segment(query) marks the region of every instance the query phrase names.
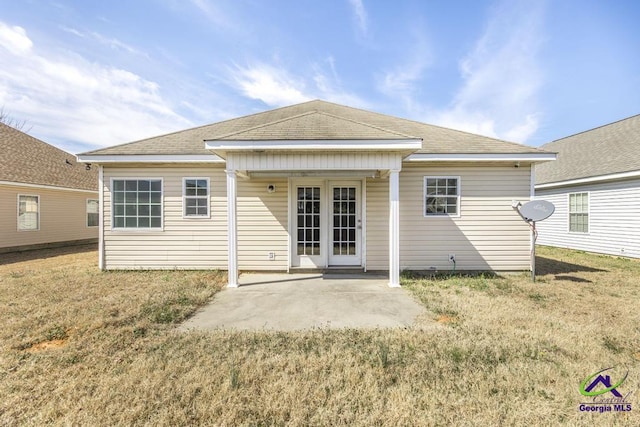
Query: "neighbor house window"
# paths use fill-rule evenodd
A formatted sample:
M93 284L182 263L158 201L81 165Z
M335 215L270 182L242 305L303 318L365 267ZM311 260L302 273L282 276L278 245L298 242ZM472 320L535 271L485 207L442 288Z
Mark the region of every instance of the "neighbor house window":
M210 216L209 211L210 202L209 201L209 178L183 178L183 217L203 217L207 218Z
M424 178L424 215L429 217L434 216L459 216L460 212L460 177L428 176Z
M112 183L113 213L113 228L118 229L162 229L162 179L113 179Z
M586 191L581 193L569 193L569 231L572 232L587 233L589 224L589 195Z
M95 227L99 225L99 200L93 199L88 199L86 204L87 222L87 227Z
M18 195L18 230L27 231L32 231L39 230L39 196L35 195Z

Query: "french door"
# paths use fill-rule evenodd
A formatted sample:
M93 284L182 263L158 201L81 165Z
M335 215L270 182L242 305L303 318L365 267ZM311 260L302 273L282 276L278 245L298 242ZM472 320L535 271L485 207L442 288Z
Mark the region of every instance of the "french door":
M352 266L361 266L361 252L360 247L362 227L360 209L360 182L331 182L329 191L330 201L329 223L330 227L329 236L329 265Z
M294 182L291 195L292 207L292 231L292 252L291 265L295 267L360 266L362 262L361 249L362 232L361 209L361 181L337 181L315 180L317 181Z

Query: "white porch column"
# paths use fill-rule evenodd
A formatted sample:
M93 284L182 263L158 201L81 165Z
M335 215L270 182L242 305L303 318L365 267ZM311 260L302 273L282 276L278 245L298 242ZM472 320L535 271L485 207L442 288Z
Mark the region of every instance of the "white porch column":
M237 250L237 214L236 207L237 185L236 170L226 170L227 178L227 213L228 217L227 221L228 237L228 287L238 287L238 273Z
M389 183L389 277L389 287L400 287L400 263L399 259L400 245L399 232L400 228L399 209L399 170L390 170Z
M104 251L105 247L104 236L104 170L102 165L98 165L98 180L99 202L99 235L98 258L98 266L100 270L105 270L105 260ZM109 190L113 192L113 189Z

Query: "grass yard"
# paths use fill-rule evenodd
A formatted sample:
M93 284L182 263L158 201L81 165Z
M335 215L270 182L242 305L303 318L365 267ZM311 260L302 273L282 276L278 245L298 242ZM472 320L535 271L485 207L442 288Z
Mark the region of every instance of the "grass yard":
M531 283L527 274L499 277L424 279L406 276L402 284L430 310L423 327L403 330L314 330L303 332L176 332L173 327L212 297L225 284L225 273L170 271L100 272L96 265L97 253L87 248L83 251L58 249L15 255L0 255L0 425L213 425L593 425L640 425L640 293L638 261L546 248L538 250L538 282ZM628 370L629 376L618 391L631 394L632 411L623 413L582 413L578 403L589 400L578 393L581 380L606 367L617 367L611 378Z

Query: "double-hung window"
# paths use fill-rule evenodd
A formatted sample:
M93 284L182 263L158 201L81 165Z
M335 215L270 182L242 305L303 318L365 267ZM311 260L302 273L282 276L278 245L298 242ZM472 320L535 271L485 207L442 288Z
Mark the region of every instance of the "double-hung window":
M183 216L191 218L209 218L210 216L209 208L210 204L209 178L183 178Z
M19 231L35 231L39 230L39 195L18 195L18 204L17 227Z
M113 217L113 223L112 227L116 229L162 229L162 179L112 179Z
M435 176L426 176L424 179L424 217L441 216L451 216L456 217L460 215L460 177Z
M93 199L87 199L86 206L86 210L87 218L86 223L87 227L95 227L99 225L99 200Z
M569 193L569 232L588 233L589 229L589 193L585 192L579 193Z

